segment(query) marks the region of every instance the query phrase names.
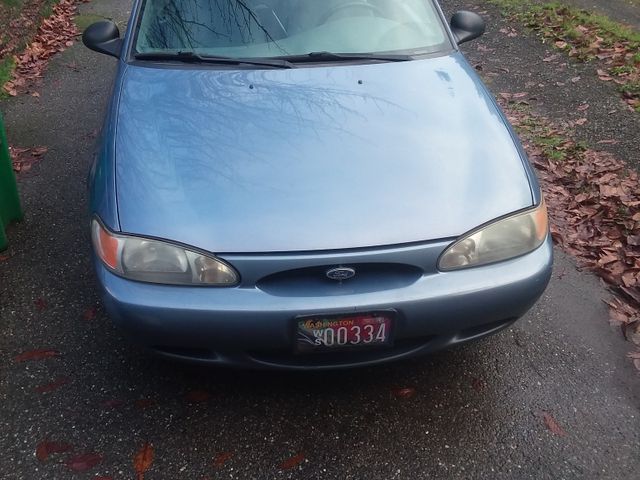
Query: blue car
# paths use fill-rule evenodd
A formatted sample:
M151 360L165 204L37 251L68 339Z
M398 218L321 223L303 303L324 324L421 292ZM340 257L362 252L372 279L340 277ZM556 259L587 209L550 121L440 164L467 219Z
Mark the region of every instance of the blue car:
M90 177L91 230L96 270L106 309L115 322L136 341L163 356L205 364L260 368L313 370L375 364L419 355L484 337L510 325L532 307L547 287L553 263L546 209L535 174L506 119L457 46L484 33L484 20L469 11L458 12L447 23L436 0L137 0L124 37L112 21L94 23L82 34L86 47L118 58L117 74Z

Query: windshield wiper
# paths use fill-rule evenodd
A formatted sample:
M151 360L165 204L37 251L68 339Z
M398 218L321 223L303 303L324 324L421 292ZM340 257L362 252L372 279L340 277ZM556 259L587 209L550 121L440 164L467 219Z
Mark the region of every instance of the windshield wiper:
M310 62L324 62L328 61L332 62L370 60L377 61L396 62L413 60L412 55L392 54L360 53L338 53L326 51L319 51L301 55L294 55L282 57L281 58L293 63Z
M238 58L234 57L216 56L201 55L191 51L181 51L176 53L168 52L156 52L138 53L133 56L138 60L157 60L159 61L172 60L189 63L204 63L219 64L242 65L242 64L278 68L296 68L293 64L287 60L283 59Z

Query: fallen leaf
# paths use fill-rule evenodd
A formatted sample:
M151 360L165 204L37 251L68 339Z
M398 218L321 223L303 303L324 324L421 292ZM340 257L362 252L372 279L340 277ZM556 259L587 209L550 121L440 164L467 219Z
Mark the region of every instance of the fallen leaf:
M89 321L94 319L96 315L97 310L95 306L92 306L88 308L83 312L83 318L85 321Z
M74 457L67 460L65 464L68 468L76 472L85 472L91 469L101 462L104 456L96 453L86 453Z
M67 443L61 442L44 440L37 445L35 453L36 457L39 461L43 462L47 460L51 454L61 453L65 453L72 450L73 446Z
M586 118L580 118L574 122L575 124L581 126L587 123L588 119Z
M234 455L232 452L221 452L216 454L213 460L213 464L214 468L219 469L223 467Z
M9 259L11 257L8 255L0 255L0 262L3 262Z
M47 307L47 301L42 298L36 298L38 299L34 300L34 306L35 304L37 310L40 311L44 311Z
M485 382L480 379L476 378L471 379L471 384L473 388L476 392L480 392L484 389L486 385Z
M207 391L201 390L192 390L185 395L186 400L193 403L198 403L207 401L212 395Z
M118 399L113 399L105 401L102 404L103 407L108 408L115 408L123 406L126 403L122 400Z
M133 461L134 468L137 475L138 480L144 480L144 474L148 471L151 466L153 462L154 456L154 450L152 445L146 442L142 447L136 454Z
M39 350L35 350L24 352L14 357L14 362L21 362L35 360L40 360L48 358L57 357L61 356L60 352L54 350L50 350L43 349Z
M47 384L36 387L35 390L39 393L47 393L56 390L62 386L70 383L72 381L67 377L58 377L53 381Z
M154 406L158 403L154 400L152 399L140 399L135 402L136 409L137 408L143 410Z
M553 434L560 436L565 436L566 433L553 417L547 412L542 412L543 419L546 426Z
M631 352L633 353L629 353L628 356L632 361L636 369L640 371L640 352Z
M280 468L282 470L290 470L296 467L302 463L306 458L303 453L299 453L294 456L287 459L281 463Z
M396 388L391 391L392 395L398 398L401 398L406 399L414 397L416 393L416 389L412 387L407 387L405 388Z

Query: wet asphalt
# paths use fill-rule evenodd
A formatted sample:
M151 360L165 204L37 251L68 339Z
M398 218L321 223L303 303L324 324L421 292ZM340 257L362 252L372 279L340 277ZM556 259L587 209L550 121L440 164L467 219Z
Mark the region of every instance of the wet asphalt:
M374 368L310 374L273 373L194 368L153 358L128 342L112 325L100 306L89 258L86 177L90 156L112 80L115 61L75 45L54 59L39 90L40 97L22 96L0 103L12 145L49 147L42 161L18 181L27 218L8 229L11 244L0 266L0 479L135 478L133 456L148 441L156 454L145 479L268 479L585 478L636 479L640 474L640 379L624 355L630 350L618 330L607 324L606 291L595 277L577 270L572 260L558 251L552 283L539 304L511 329L477 343L418 359ZM83 11L126 20L129 4L121 0L82 5ZM72 452L54 453L44 462L35 457L36 446L45 439L72 444ZM83 472L74 472L65 462L83 453L98 453L101 462ZM61 356L17 363L15 356L39 348L59 351ZM468 47L473 62L485 62L475 49ZM229 454L223 465L216 465L216 455ZM38 388L52 383L60 385L47 393ZM513 78L510 85L516 89L520 80ZM548 426L552 417L559 427Z

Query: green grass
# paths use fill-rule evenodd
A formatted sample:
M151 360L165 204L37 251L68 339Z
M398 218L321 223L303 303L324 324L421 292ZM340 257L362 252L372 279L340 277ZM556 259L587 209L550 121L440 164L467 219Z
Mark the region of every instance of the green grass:
M77 15L74 20L79 30L82 32L90 25L96 22L101 20L105 20L107 17L99 15L91 14L86 14L82 15Z
M3 5L9 8L13 8L18 6L22 4L23 3L22 0L0 0L0 5Z
M6 92L1 87L11 78L11 74L15 65L15 63L12 57L6 58L0 61L0 98L7 96Z

